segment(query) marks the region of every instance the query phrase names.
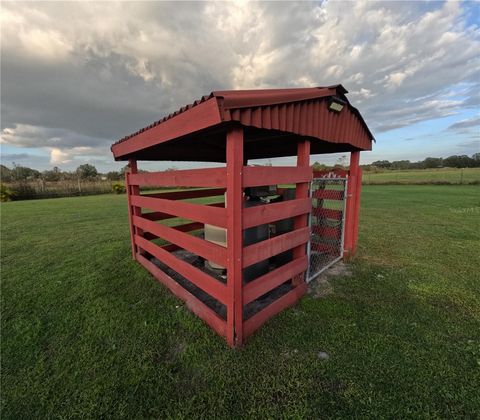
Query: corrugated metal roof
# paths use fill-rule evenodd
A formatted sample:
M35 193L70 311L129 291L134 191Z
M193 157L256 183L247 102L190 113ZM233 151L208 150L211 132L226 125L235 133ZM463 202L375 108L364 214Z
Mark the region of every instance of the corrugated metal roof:
M351 143L355 146L362 149L370 149L373 137L358 110L351 105L345 95L348 91L341 85L335 85L326 87L252 90L234 90L214 91L191 104L187 105L144 128L132 134L121 139L112 145L112 150L117 158L115 151L116 146L128 140L135 141L134 137L144 137L143 133L167 122L199 105L215 98L220 118L219 122L237 121L244 125L265 129L273 129L306 136L316 137L325 141ZM351 112L342 112L338 114L327 111L322 103L330 97L337 97L343 100ZM172 137L169 129L169 138L159 138L158 144L189 133L178 132L177 136ZM152 147L151 140L147 146Z

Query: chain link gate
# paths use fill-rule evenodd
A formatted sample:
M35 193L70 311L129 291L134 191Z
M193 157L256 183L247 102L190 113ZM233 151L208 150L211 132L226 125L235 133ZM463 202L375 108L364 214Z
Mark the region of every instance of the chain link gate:
M312 210L310 218L311 237L308 246L309 266L307 274L307 282L311 281L321 273L343 257L345 213L347 188L347 178L325 177L312 179L310 190L310 195L312 199Z

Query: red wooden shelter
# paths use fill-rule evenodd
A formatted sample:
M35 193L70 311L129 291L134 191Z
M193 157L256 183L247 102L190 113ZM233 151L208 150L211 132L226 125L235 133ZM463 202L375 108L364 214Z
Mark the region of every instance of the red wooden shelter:
M305 249L311 235L308 220L311 207L309 184L313 176L309 154L351 152L346 211L345 256L353 255L356 248L361 175L359 164L359 151L371 149L373 137L358 110L350 104L341 85L327 87L291 89L216 91L112 145L112 151L116 161L129 161L126 182L133 258L176 295L185 301L188 307L228 341L229 346L238 346L273 315L296 302L306 291L305 272L309 263ZM160 172L138 173L137 164L138 160L151 161L194 161L227 163L224 167ZM277 186L278 195L286 185L295 185L292 199L267 203L257 202L255 206L246 205L245 193L266 186ZM292 228L282 233L271 233L252 242L245 239L247 231L283 220L292 220ZM297 165L288 167L248 166L248 159L297 156ZM276 267L269 266L258 277L245 279L246 270L291 250L290 257ZM201 238L208 225L223 229L227 238L224 245ZM227 269L215 275L198 262L198 258ZM144 192L141 187L171 187L183 189L169 192Z

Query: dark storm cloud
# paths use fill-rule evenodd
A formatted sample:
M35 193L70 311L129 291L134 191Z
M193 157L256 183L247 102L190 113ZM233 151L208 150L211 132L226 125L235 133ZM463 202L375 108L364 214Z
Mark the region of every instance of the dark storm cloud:
M14 3L4 2L2 8L2 142L13 146L44 148L50 153L52 162L68 162L74 157L98 155L110 159L108 148L112 141L132 132L215 89L326 85L342 82L350 91L350 100L359 107L373 131L381 132L456 113L465 108L478 106L479 46L478 28L464 25L461 3L413 2L359 2L346 4L341 2L303 2L223 3L185 2Z

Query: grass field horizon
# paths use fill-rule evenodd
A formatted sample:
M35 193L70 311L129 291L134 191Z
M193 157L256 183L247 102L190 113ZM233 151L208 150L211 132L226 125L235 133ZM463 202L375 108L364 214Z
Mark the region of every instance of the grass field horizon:
M480 190L479 186L401 185L365 186L363 190L358 258L350 265L351 275L334 279L332 295L319 299L307 295L298 305L278 315L254 335L243 349L232 350L139 265L131 260L125 195L105 195L10 202L1 204L1 303L2 417L7 419L56 417L151 418L228 418L245 417L344 418L428 418L477 417L480 410L480 286L478 279L480 247ZM318 352L328 352L329 360L318 358Z
M480 185L480 168L447 168L394 170L377 168L376 170L363 170L363 185L417 185ZM125 185L123 180L108 181L104 180L84 180L80 182L75 179L55 182L41 182L41 180L34 180L17 182L1 183L8 189L13 201L19 201L23 200L83 196L112 193L115 186L117 187Z
M363 171L363 184L370 185L381 185L404 184L414 185L415 184L443 184L464 185L473 184L480 185L480 168L434 168L432 169L416 169L394 170L387 169L378 171Z

